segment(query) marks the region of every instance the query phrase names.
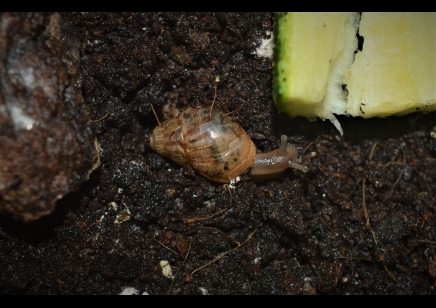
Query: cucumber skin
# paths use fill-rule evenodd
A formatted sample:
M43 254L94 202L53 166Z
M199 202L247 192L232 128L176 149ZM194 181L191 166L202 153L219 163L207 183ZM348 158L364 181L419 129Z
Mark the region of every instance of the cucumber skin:
M274 41L275 39L274 55L273 59L274 59L273 85L273 96L276 105L280 112L280 105L284 103L283 100L283 90L280 81L284 77L280 71L280 68L278 64L281 59L285 56L285 52L283 46L281 36L283 36L283 30L281 33L280 29L283 25L284 17L288 14L285 12L276 12L274 18Z
M274 38L275 44L273 62L274 60L273 75L273 98L276 106L279 112L283 112L292 118L298 116L303 116L312 120L316 119L316 114L311 111L313 107L312 105L308 105L304 108L305 104L303 101L296 101L295 99L291 102L289 90L281 81L286 78L290 78L291 68L288 60L289 54L293 52L289 50L289 46L286 46L286 40L289 39L289 34L292 33L292 29L290 25L292 24L293 14L286 12L276 12L274 18Z

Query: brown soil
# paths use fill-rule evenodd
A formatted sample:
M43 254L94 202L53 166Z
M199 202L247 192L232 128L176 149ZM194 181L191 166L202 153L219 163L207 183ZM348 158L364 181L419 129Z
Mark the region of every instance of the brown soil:
M436 141L430 134L436 122L435 114L420 114L382 119L339 118L345 133L342 138L329 122L290 119L278 113L273 103L271 60L256 55L255 50L273 27L273 13L149 13L117 14L76 13L62 15L71 22L81 43L81 70L83 77L83 96L96 125L102 156L102 165L80 189L60 200L54 213L30 224L17 222L7 215L0 216L0 294L118 294L126 287L153 294L436 294L436 185ZM157 124L150 106L158 108L171 101L180 108L210 105L214 98L214 80L219 76L215 108L227 112L243 127L260 150L267 151L278 147L281 134L286 134L303 155L303 162L310 167L307 173L289 169L277 178L254 184L244 174L234 188L210 182L199 175L189 166L180 166L154 153L149 146L149 135ZM175 279L165 277L159 264L163 259L169 262Z

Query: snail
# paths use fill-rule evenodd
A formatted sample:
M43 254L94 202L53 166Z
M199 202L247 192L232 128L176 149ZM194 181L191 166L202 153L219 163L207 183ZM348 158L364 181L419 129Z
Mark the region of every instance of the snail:
M218 110L187 108L178 117L170 118L154 129L150 137L150 147L163 157L168 157L178 164L184 165L189 164L202 175L212 181L220 183L228 183L248 168L252 168L250 176L254 181L263 179L263 177L269 178L279 175L285 168L295 168L307 173L308 167L300 164L302 160L298 158L298 151L295 146L287 145L287 135L281 135L281 144L279 148L267 153L256 154L256 147L243 128L226 114Z

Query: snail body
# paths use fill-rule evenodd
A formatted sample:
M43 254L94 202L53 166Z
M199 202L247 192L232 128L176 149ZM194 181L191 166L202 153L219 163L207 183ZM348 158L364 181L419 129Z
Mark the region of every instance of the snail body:
M306 171L308 166L300 165L297 149L291 145L287 145L287 137L283 134L281 147L269 153L256 154L256 147L243 128L223 112L206 108L197 109L189 108L182 112L180 116L166 120L159 126L155 128L150 137L150 147L162 156L170 158L177 163L182 165L191 164L193 168L205 177L215 182L226 183L235 178L242 172L251 167L253 176L260 180L262 176L277 176L283 169L291 167Z

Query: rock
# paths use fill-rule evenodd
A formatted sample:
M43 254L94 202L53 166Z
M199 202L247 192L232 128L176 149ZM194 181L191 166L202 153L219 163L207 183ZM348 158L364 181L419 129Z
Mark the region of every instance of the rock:
M56 201L68 193L77 189L100 164L99 147L96 137L96 132L83 100L81 89L82 80L79 71L80 54L78 42L71 27L59 14L35 13L1 13L0 18L0 212L6 212L16 219L27 222L35 220L54 211Z

